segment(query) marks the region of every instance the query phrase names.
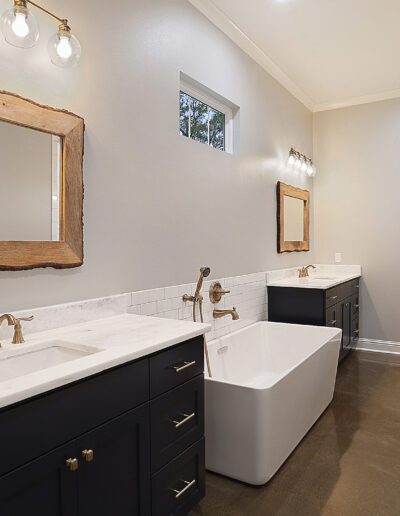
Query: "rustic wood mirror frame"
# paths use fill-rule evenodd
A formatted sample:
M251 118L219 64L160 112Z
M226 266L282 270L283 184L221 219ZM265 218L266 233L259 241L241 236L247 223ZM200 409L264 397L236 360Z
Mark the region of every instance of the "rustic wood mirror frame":
M309 223L310 217L310 195L309 191L294 187L278 181L277 186L277 224L278 236L277 241L278 253L291 252L310 251ZM303 201L304 205L303 220L303 229L304 241L284 241L284 197L286 196L292 197Z
M9 92L0 91L0 120L14 124L59 136L62 142L62 161L60 181L60 241L0 241L0 270L23 270L41 267L68 268L77 267L83 264L83 158L84 136L84 120L80 117L69 112L44 106Z

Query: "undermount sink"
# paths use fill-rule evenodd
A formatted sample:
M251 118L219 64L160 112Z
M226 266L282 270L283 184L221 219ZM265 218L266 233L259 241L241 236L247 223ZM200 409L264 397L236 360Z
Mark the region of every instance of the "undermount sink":
M102 351L96 347L56 340L57 341L49 341L28 347L20 346L14 349L10 349L0 350L0 382L13 379L39 371L43 370Z

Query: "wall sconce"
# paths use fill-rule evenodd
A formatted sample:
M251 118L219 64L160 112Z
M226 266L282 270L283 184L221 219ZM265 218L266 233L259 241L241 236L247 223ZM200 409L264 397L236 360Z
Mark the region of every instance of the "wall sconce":
M288 161L288 165L296 170L300 170L305 173L310 177L315 176L316 172L315 167L311 159L292 148L290 150Z
M69 68L76 66L80 60L81 54L81 47L77 38L73 35L66 19L62 19L30 0L14 0L14 6L3 13L1 20L1 28L6 41L12 45L21 48L32 48L37 42L39 38L39 27L35 17L28 8L28 3L44 12L59 22L58 31L50 39L48 43L48 51L52 63L60 67Z

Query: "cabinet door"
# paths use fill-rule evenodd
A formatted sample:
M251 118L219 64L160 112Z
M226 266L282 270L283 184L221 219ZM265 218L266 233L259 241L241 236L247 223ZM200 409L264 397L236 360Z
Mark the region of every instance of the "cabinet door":
M77 502L78 470L72 471L67 467L67 459L76 459L74 443L55 449L55 450L0 478L0 516L77 516ZM79 462L74 461L75 468Z
M342 348L345 350L349 348L351 344L351 319L352 321L351 312L352 308L351 307L351 303L349 299L346 299L343 304L344 305L343 310L343 335Z
M80 465L78 473L79 483L79 516L142 516L150 514L150 456L149 433L149 408L146 404L119 417L83 436L77 442L80 459Z

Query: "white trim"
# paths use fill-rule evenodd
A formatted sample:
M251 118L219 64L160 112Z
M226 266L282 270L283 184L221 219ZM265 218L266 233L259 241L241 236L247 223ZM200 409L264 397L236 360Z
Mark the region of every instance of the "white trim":
M212 94L207 92L199 87L197 87L181 78L180 83L180 90L200 101L212 108L224 114L225 116L225 152L232 154L233 152L233 110L227 105L216 99Z
M323 103L317 103L311 98L254 42L222 11L210 0L187 0L194 6L246 53L255 61L296 98L312 112L318 112L331 110L397 98L400 98L400 89L346 99L339 101Z
M400 354L400 342L389 341L370 339L365 338L361 338L352 347L357 350L364 351L378 352L382 353L395 354Z

